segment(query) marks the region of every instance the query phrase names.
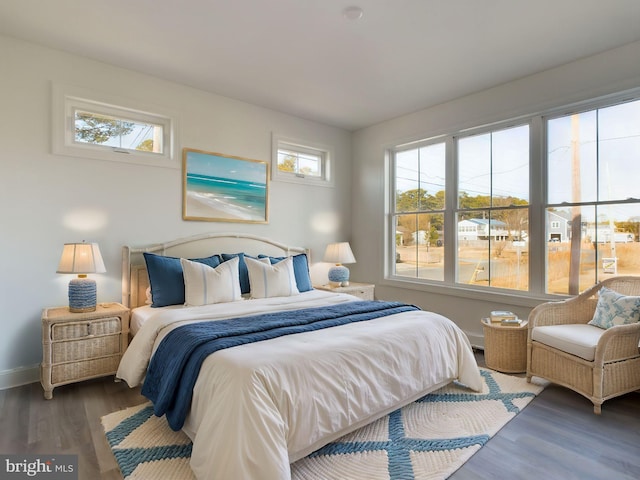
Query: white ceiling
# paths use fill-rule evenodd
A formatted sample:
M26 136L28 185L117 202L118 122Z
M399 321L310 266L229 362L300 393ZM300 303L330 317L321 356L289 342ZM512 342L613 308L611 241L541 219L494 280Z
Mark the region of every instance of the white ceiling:
M0 33L5 34L302 117L347 129L354 130L632 42L640 40L640 0L211 0L0 0ZM347 20L341 12L354 4L365 11L361 20Z

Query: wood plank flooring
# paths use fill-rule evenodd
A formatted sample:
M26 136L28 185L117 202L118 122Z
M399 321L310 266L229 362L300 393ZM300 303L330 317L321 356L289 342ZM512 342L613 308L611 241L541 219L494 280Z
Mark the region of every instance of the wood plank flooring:
M594 415L591 403L580 395L559 386L550 385L495 436L460 469L451 476L452 480L504 479L589 480L640 480L640 393L632 393L604 403L601 416ZM130 389L123 383L114 383L111 377L55 388L53 400L44 401L41 385L33 384L0 391L0 453L79 454L79 480L118 480L123 479L105 439L100 421L100 416L145 402L138 389ZM482 364L482 354L478 353L478 362Z

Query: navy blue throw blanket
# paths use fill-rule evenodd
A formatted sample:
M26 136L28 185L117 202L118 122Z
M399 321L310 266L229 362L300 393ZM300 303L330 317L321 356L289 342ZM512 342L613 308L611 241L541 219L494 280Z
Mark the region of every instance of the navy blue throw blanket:
M357 301L343 304L290 311L283 311L216 321L209 321L185 325L174 329L162 340L150 362L141 393L154 403L154 413L158 416L165 414L172 430L181 430L191 403L193 389L203 361L211 354L218 350L279 337L284 335L312 331L330 327L368 320L411 310L419 310L418 307L397 302L367 301Z

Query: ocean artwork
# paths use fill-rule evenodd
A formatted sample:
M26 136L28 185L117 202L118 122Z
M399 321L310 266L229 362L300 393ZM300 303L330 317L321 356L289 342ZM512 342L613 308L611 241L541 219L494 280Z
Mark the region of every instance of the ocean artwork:
M188 149L183 150L183 218L188 220L266 223L268 219L268 166L267 162L234 157Z

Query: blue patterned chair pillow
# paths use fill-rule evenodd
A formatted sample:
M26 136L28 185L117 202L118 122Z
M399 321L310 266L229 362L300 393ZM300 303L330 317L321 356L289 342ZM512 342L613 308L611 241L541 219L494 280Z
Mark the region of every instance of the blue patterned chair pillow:
M625 296L603 286L600 290L596 308L593 319L588 324L601 328L606 329L614 326L635 323L640 321L640 296Z

